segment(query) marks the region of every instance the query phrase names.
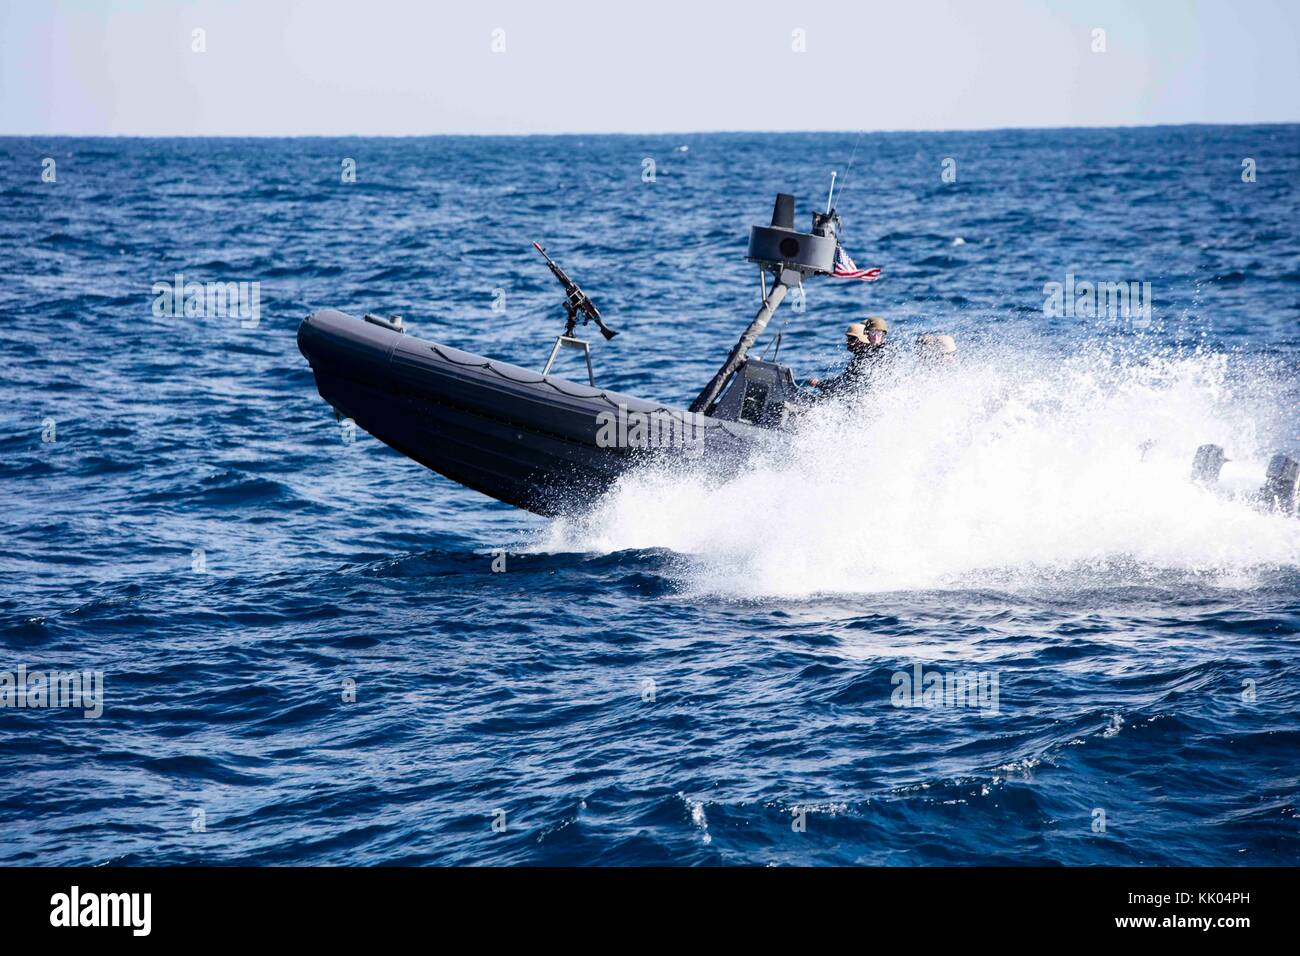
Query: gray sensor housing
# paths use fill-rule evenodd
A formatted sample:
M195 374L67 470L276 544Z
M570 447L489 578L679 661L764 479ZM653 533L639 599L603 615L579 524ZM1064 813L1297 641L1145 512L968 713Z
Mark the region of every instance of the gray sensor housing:
M814 215L814 232L800 233L794 229L794 196L782 193L776 196L771 226L751 226L747 257L769 271L778 272L783 269L796 271L802 276L833 273L837 241L835 225L837 218L833 213L825 216Z

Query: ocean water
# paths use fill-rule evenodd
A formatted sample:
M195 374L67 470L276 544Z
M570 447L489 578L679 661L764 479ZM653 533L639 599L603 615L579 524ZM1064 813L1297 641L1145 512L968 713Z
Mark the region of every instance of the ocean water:
M1297 450L1300 313L1300 126L959 133L268 140L0 139L0 670L103 672L102 715L66 707L0 709L0 864L1297 864L1300 860L1300 522L1250 505L1269 454ZM316 307L403 314L413 334L538 368L562 323L559 290L529 246L537 239L588 289L621 336L594 346L598 381L621 391L684 405L708 378L757 307L757 280L743 259L748 225L766 221L778 189L799 195L799 222L824 201L831 169L840 172L846 249L881 282L810 281L803 311L785 308L782 356L803 376L836 371L844 323L881 313L901 348L923 331L957 335L958 360L939 370L901 359L874 389L806 421L788 446L719 484L678 472L636 472L582 511L549 522L477 496L335 422L294 342L298 323ZM155 285L184 280L258 283L257 317L155 315ZM1045 284L1075 281L1150 283L1150 315L1045 315ZM1188 480L1195 447L1214 441L1230 456L1217 494ZM896 706L919 675L975 691L931 706Z

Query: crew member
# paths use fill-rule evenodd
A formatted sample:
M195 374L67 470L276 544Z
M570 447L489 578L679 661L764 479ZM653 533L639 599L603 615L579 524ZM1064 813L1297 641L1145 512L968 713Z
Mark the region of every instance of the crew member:
M831 379L823 381L816 378L809 379L808 384L820 390L819 399L853 390L866 382L871 376L885 355L888 326L884 318L872 317L865 323L853 323L846 328L846 346L851 355L848 366L841 374Z
M951 335L943 334L928 334L917 337L916 345L918 355L924 360L938 364L950 362L954 359L956 351L955 339Z

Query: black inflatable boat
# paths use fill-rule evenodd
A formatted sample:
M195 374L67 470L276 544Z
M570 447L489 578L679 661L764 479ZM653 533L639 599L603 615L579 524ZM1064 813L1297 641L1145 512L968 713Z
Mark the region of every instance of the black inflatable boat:
M400 318L358 317L327 309L311 314L298 329L298 346L313 368L319 393L336 411L386 444L444 476L498 500L542 514L560 513L573 502L602 491L633 464L661 456L683 457L711 470L737 468L757 445L773 440L802 398L789 368L747 356L789 288L801 288L804 277L832 273L840 221L834 210L814 215L811 233L795 231L793 196L780 194L769 226L752 227L747 258L759 266L761 308L717 373L688 409L673 408L595 387L588 343L576 336L576 320L593 321L608 340L614 336L587 295L547 256L547 263L565 288L567 324L541 374L405 334ZM548 374L558 352L568 346L586 354L589 384L584 385Z
M634 462L662 454L709 459L716 464L739 462L758 428L739 422L728 422L536 372L417 338L337 311L323 310L312 315L299 327L298 346L311 363L320 394L341 415L400 452L452 480L501 501L542 514L558 513L574 500L602 491Z

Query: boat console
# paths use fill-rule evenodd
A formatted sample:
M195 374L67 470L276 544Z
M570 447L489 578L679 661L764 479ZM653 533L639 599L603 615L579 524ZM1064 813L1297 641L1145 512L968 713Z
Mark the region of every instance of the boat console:
M798 403L799 390L790 367L755 359L747 359L732 377L728 387L712 411L711 417L723 421L736 422L770 428L781 428L788 418L791 406Z

